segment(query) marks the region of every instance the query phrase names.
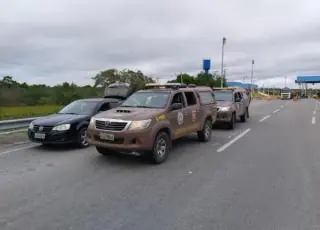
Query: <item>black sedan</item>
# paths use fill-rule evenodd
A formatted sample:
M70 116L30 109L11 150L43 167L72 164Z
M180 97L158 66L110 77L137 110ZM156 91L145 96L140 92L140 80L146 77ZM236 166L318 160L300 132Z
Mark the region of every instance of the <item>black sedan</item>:
M118 106L122 103L122 99L110 98L95 98L93 99L83 99L75 101L66 106L55 114L51 115L35 120L29 125L28 132L29 139L34 142L38 142L44 144L59 144L76 143L80 147L86 147L89 145L86 138L87 134L87 128L89 124L91 117L100 112L105 111Z

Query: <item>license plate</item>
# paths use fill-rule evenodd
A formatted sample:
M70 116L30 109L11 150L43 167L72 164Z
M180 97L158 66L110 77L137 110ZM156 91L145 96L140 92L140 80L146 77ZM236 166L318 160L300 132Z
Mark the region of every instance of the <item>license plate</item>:
M105 133L100 133L100 139L103 140L114 141L114 135Z
M45 135L46 137L45 133L35 133L34 136L35 139L45 139Z

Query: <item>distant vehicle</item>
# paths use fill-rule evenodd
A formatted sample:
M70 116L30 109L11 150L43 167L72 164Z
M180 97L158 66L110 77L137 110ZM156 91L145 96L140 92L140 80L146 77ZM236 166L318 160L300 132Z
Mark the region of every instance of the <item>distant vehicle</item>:
M106 87L104 93L104 98L117 98L121 100L125 100L127 98L133 93L133 89L130 84L126 83L114 83L107 86Z
M178 83L171 84L147 84L146 89L137 91L133 94L118 107L96 115L91 120L88 129L88 140L90 144L95 145L98 152L103 155L120 152L136 152L145 153L153 163L160 164L166 160L172 145L172 140L179 138L196 131L199 141L208 141L211 137L212 125L216 120L216 106L211 87L199 87L182 85Z
M89 145L87 141L87 130L91 117L99 113L119 106L132 92L132 90L129 84L121 83L115 83L106 87L104 94L104 98L97 98L76 100L63 108L58 113L38 119L29 124L28 136L31 141L46 144L56 144L77 143L79 147L86 147Z
M292 99L292 94L290 89L288 88L283 88L282 90L281 88L280 94L281 100L288 100Z
M217 123L223 123L227 124L229 129L234 129L237 119L241 119L241 122L246 122L246 119L249 118L249 110L250 100L248 96L246 91L242 89L232 88L213 88L214 95L217 102L218 111L217 118Z

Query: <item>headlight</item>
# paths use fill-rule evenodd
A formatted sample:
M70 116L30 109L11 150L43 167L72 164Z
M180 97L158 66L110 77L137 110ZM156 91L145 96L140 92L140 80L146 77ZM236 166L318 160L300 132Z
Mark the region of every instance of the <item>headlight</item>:
M70 124L63 124L61 125L56 126L51 130L58 131L65 131L70 129Z
M95 124L95 118L93 116L90 120L89 126L91 126Z
M142 120L136 121L132 121L129 127L129 130L140 130L148 128L151 123L152 120L150 119L146 120Z
M32 130L33 130L34 126L35 125L31 122L29 125L29 129Z
M220 107L220 111L225 112L230 110L230 107Z

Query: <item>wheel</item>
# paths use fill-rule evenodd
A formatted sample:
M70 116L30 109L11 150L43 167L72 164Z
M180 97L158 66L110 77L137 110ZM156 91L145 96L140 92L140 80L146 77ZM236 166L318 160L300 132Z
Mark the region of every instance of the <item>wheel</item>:
M233 130L235 126L236 118L236 117L235 113L232 113L231 119L228 124L228 129L229 129Z
M100 147L96 146L97 153L98 151L101 155L106 156L112 155L116 153L116 151L105 148Z
M242 122L246 122L247 115L245 114L247 114L246 110L245 110L244 114L240 116L240 121Z
M164 162L167 159L169 151L170 151L172 143L170 136L165 132L159 132L155 139L152 150L148 154L150 159L152 163L156 164L160 164Z
M89 146L89 144L87 140L87 127L82 127L84 128L81 128L78 134L78 139L77 143L80 148L85 148Z
M212 129L212 125L213 125L211 120L207 119L204 124L203 127L203 129L197 133L198 135L198 140L202 142L206 142L210 140L211 139Z
M249 113L249 109L250 108L246 107L246 117L249 118L250 117Z

